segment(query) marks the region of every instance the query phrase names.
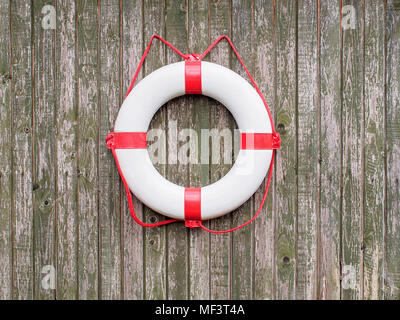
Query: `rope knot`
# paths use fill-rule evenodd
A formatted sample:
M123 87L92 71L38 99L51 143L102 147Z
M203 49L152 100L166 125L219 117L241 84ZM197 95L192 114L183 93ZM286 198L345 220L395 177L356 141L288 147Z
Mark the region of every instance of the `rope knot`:
M279 149L281 144L281 140L280 136L278 132L273 132L272 135L272 145L273 149Z
M107 147L108 149L112 149L114 146L115 145L114 140L114 134L113 132L109 132L107 137L105 141L106 141Z
M201 54L191 53L190 54L186 54L184 58L186 60L193 61L197 61L201 60L200 55Z

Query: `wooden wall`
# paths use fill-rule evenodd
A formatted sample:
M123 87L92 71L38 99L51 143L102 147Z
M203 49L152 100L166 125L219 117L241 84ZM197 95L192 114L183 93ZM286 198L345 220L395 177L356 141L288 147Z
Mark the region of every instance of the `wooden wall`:
M0 299L400 299L400 2L396 0L141 0L33 0L1 0L0 5ZM182 223L151 229L141 228L131 219L115 163L104 142L107 132L112 129L118 111L145 46L153 34L159 34L184 52L202 52L218 35L229 35L265 95L282 138L282 146L277 155L270 194L260 217L252 224L231 234L211 235L202 230L185 228ZM150 127L165 129L175 120L179 129L191 128L199 132L203 128L235 129L235 122L225 108L210 98L189 96L176 99L161 108ZM217 180L229 170L230 164L158 165L158 170L171 181L186 186L203 186ZM252 198L232 214L205 224L211 228L222 229L244 222L253 215L263 197L261 188ZM180 60L178 56L156 41L141 72L140 79L163 65ZM225 43L221 43L206 59L227 66L245 77L244 71ZM136 213L147 222L154 222L164 218L135 200ZM51 12L42 8L49 4L55 8L55 29L42 27ZM55 288L46 288L45 277L55 271ZM165 147L172 156L177 153L167 139ZM343 29L353 11L354 25Z

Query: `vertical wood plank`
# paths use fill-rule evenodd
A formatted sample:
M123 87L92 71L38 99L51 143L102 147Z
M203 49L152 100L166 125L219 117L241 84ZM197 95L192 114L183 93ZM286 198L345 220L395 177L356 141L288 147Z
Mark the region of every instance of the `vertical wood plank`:
M58 0L56 4L57 15L56 26L56 116L55 122L57 133L56 138L56 192L56 211L57 215L56 232L57 236L56 259L57 281L56 298L60 300L69 299L77 299L78 295L77 270L78 221L77 208L77 148L76 141L77 123L76 70L77 57L75 56L76 50L76 6L74 1L67 2Z
M296 268L296 299L316 299L317 293L317 272L318 268L317 253L317 228L319 216L319 159L319 110L318 45L318 2L311 0L298 0L298 21L297 25L298 35L297 73L298 101L297 105L298 111L297 155L298 159L298 179L297 204L298 208Z
M211 254L209 246L210 234L199 228L195 229L189 229L189 299L209 299L210 285L209 255ZM189 165L189 183L190 187L201 187L209 184L209 164L202 164L201 159L203 147L201 136L202 129L210 129L210 106L216 102L204 96L196 95L185 99L190 102L187 111L190 116L188 128L193 128L196 132L199 146L197 159L198 163ZM188 14L188 52L201 53L207 48L209 42L208 35L208 0L201 0L199 1L189 1ZM208 225L207 221L204 225Z
M387 17L386 28L386 135L387 140L386 151L387 156L386 161L387 175L386 198L386 230L385 234L386 240L385 244L386 248L385 253L385 299L391 299L396 300L400 299L400 253L399 249L400 237L400 188L399 184L400 176L400 6L398 0L388 0L386 12Z
M33 181L32 168L33 164L32 157L32 130L32 58L31 37L32 33L31 10L31 3L12 1L11 14L12 50L12 87L13 91L12 112L12 124L13 138L11 143L13 152L12 174L13 186L12 190L13 230L13 299L33 299L33 228L33 202L32 195Z
M99 143L100 157L99 168L100 172L99 179L99 204L100 262L100 289L101 299L117 299L121 298L121 228L121 193L120 178L112 154L107 148L105 142L108 132L113 130L113 126L120 106L120 55L120 0L103 0L100 4L100 49L100 102Z
M12 181L11 177L12 173L11 162L12 157L11 152L11 141L12 135L11 130L12 126L11 91L11 52L10 23L10 1L2 1L0 4L0 125L0 221L0 300L8 300L12 298L12 248L11 227Z
M210 234L210 299L227 299L231 298L231 244L232 234ZM210 44L219 36L224 34L231 37L231 4L229 0L222 0L218 1L209 1ZM227 128L231 131L236 127L232 116L226 108L219 103L213 104L210 108L210 128L215 128L219 132ZM230 68L230 52L229 45L224 41L212 50L208 56L210 61ZM219 164L210 162L210 183L217 181L229 171L230 165L225 163L221 160ZM231 214L209 221L210 229L221 230L229 229L231 225ZM220 148L220 160L223 159L224 152L228 151L224 142L223 147ZM211 141L211 151L215 142ZM222 144L219 140L217 143L222 146Z
M55 58L54 29L43 29L42 24L43 15L41 10L49 1L33 1L33 35L34 89L33 128L34 132L33 151L34 156L33 179L34 239L35 286L34 290L35 294L34 299L54 299L54 290L42 286L42 279L47 272L44 268L45 274L41 273L43 267L48 266L54 267L55 211L55 159L54 142L55 130L54 124L55 114L54 110L55 98L54 92L55 84Z
M276 56L275 53L275 0L267 1L255 1L254 15L255 41L254 47L255 53L255 67L254 78L266 100L271 111L274 120L275 110L275 92L276 88L275 67ZM274 299L274 282L275 262L274 255L275 233L275 221L276 217L273 210L273 198L275 181L274 174L271 179L269 192L267 199L261 212L255 223L255 232L254 230L255 244L254 287L254 299ZM254 208L257 210L262 200L266 184L266 178L255 196Z
M79 299L98 299L98 293L98 177L98 83L98 2L94 0L86 1L78 1L78 31L78 46L77 50L78 68L78 184L79 243L78 250L79 268L78 273Z
M296 86L296 37L297 5L296 1L276 1L276 33L277 71L276 120L276 129L280 134L282 142L276 160L276 201L275 208L277 217L276 234L276 295L276 299L295 299L296 242L297 188L297 148L296 137L297 133Z
M167 299L167 271L166 267L167 259L166 227L158 227L156 228L148 228L144 230L144 259L145 263L144 267L145 275L145 299ZM143 15L144 27L144 42L147 44L152 35L155 34L165 37L165 2L160 0L144 1L144 11ZM155 40L144 64L144 76L159 68L165 64L165 45L159 41ZM166 109L162 108L153 118L149 130L155 128L162 129L165 133L166 115ZM145 221L149 223L153 223L165 218L144 206L144 213ZM158 165L156 167L162 175L166 176L166 170L165 166ZM163 143L160 148L159 152L165 152L167 146Z
M252 299L252 287L253 253L253 236L254 224L252 224L236 231L232 235L232 299ZM232 3L232 40L242 59L247 66L249 70L253 71L252 59L253 25L253 1L246 1L234 0ZM253 197L233 212L233 226L242 224L250 219L254 214L254 199ZM233 70L247 79L246 73L240 63L235 57L232 61L232 70Z
M167 226L167 250L168 254L167 267L168 272L167 277L167 295L168 299L186 299L188 296L188 259L188 229L181 223L177 223ZM187 52L187 32L186 25L187 13L186 0L166 0L166 39L182 52ZM170 131L174 125L177 128L179 141L187 141L187 133L190 140L193 138L189 129L190 123L190 111L187 106L187 97L181 97L167 103L164 107L166 110L167 117L166 127ZM179 185L185 186L189 186L188 164L182 162L184 156L180 155L179 151L182 146L175 141L168 141L167 145L168 155L166 174L167 179ZM166 54L168 64L182 60L182 58L168 48ZM178 159L177 164L173 164L169 157L173 155ZM189 150L190 154L194 150Z
M144 299L144 272L145 268L144 259L144 249L143 244L144 228L136 223L132 218L130 214L125 192L123 189L122 194L123 199L122 203L123 225L123 283L124 299ZM121 63L122 75L122 92L120 105L128 89L143 52L143 27L142 23L143 1L122 0L122 59ZM143 204L134 197L134 210L139 219L143 218ZM140 82L143 72L142 70L139 75L136 83Z
M364 90L365 120L364 124L365 138L364 157L365 161L364 206L364 286L364 299L377 299L382 298L383 288L384 230L384 138L384 55L385 5L384 1L377 2L370 0L365 0L365 81Z
M341 51L340 0L334 1L319 1L320 5L320 127L320 160L321 164L320 199L320 235L318 285L319 289L318 298L325 299L340 299L340 232L341 228L340 207L340 196L341 148L341 80L340 76Z
M346 284L342 286L342 299L358 299L362 297L362 255L361 248L362 244L363 176L362 146L363 108L363 83L364 77L363 48L364 44L363 33L363 15L364 1L354 1L346 0L342 2L343 7L347 5L353 6L355 13L355 29L349 28L343 31L342 82L342 142L343 146L342 167L343 192L342 207L342 270Z

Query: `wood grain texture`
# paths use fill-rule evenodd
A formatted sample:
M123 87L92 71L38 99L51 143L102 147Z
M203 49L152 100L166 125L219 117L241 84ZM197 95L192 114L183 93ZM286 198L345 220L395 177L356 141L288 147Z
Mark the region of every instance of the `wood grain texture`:
M400 254L398 246L400 239L400 189L399 185L400 175L400 14L398 1L392 0L388 0L386 11L386 71L386 136L387 140L386 147L386 166L387 170L386 193L385 253L385 299L391 299L396 300L400 299Z
M299 0L298 4L297 39L298 44L297 53L297 85L298 99L297 106L298 110L297 123L298 128L297 137L297 164L298 168L297 175L297 203L298 209L297 219L296 260L296 299L317 299L317 274L318 270L317 251L319 212L319 176L320 172L319 151L319 104L318 51L319 47L318 30L318 2L311 0Z
M98 41L99 25L99 9L97 0L77 1L77 42L78 76L78 137L77 141L78 151L78 204L77 208L79 225L78 254L78 298L83 299L97 299L99 294L98 290L99 268L99 247L98 202L99 170L98 165L99 105L99 94L98 90L99 78L99 45Z
M11 99L12 95L11 90L11 44L10 21L10 1L2 1L0 4L0 125L0 221L0 300L12 299L12 249L11 218L12 218L11 201L12 197L11 192L12 181L11 177L12 173L11 163L12 155L11 142L12 114Z
M168 138L167 156L166 178L181 186L189 186L189 166L192 153L196 151L190 148L191 142L194 138L190 120L191 114L187 104L187 97L179 97L167 103L160 112L166 112L166 123L164 124L169 134L175 126L178 134L173 138ZM168 299L187 299L189 290L189 250L188 245L189 230L185 227L183 223L176 223L167 226L167 295ZM188 10L186 0L170 0L166 2L166 39L182 52L187 52L187 16ZM166 54L167 64L183 60L176 53L168 48L166 48ZM188 151L188 155L181 153L180 150L186 150L186 146ZM173 159L178 159L175 164Z
M210 299L210 267L209 263L210 249L210 235L197 228L189 230L189 283L188 288L189 292L188 299ZM200 147L200 152L198 152L197 163L189 164L189 187L201 187L209 184L209 164L203 164L201 160L203 143L202 138L202 130L211 128L214 124L210 124L210 107L217 104L215 101L204 96L196 95L185 97L185 101L189 101L189 106L184 106L189 115L189 123L188 128L192 128L196 131L198 144ZM187 9L188 28L187 32L188 36L188 52L202 53L207 47L209 43L208 32L209 28L208 19L209 0L201 0L199 1L189 1L189 5ZM208 227L208 221L204 224Z
M57 15L56 24L56 115L55 124L57 132L56 139L56 212L57 219L56 224L56 264L57 276L56 299L77 299L78 293L77 272L78 268L77 261L78 229L77 200L77 113L77 86L76 82L77 72L76 43L76 7L74 2L67 2L60 0L56 4Z
M148 228L144 230L144 260L145 286L144 299L167 299L167 244L166 240L167 228L158 227L156 228ZM143 25L144 43L147 44L153 34L157 34L165 38L165 1L152 0L144 2L143 15ZM144 76L166 64L165 45L159 41L155 40L144 64ZM165 131L166 117L166 108L162 108L153 118L150 125L149 130L157 128ZM165 218L144 206L144 213L145 221L149 223L153 223ZM166 176L166 167L158 164L156 167L160 174ZM167 149L166 142L160 142L160 147L158 152L166 152ZM149 140L149 146L154 140Z
M319 230L320 244L319 248L318 299L340 299L340 280L341 216L341 199L341 180L340 176L341 170L341 77L340 69L341 55L340 0L335 1L320 1L320 139L320 207L320 221Z
M122 232L123 254L122 260L123 262L123 285L124 299L144 299L144 268L145 264L144 259L143 241L144 229L133 220L130 214L125 192L123 189L122 194L122 219L123 223ZM139 62L142 55L144 45L142 19L143 5L142 1L137 1L125 0L121 2L122 38L121 46L122 56L121 63L122 91L120 101L121 105L124 98ZM143 204L134 197L134 207L135 213L139 219L143 219ZM143 69L139 74L136 84L142 79Z
M35 276L34 299L54 299L54 289L43 287L42 278L47 274L45 266L54 266L55 258L55 165L55 128L54 124L55 114L54 110L55 100L55 30L43 28L42 23L43 18L42 9L49 2L45 1L35 1L32 8L33 14L33 75L34 87L33 98L34 102L33 115L33 155L33 179L34 241L34 260Z
M99 139L99 211L100 279L100 299L120 299L122 294L121 261L121 187L119 174L113 157L107 148L105 142L108 132L112 131L114 123L120 106L120 0L107 0L100 3L100 32L99 36L100 58L100 106Z
M210 299L226 299L231 298L231 280L232 234L210 234ZM230 1L226 0L209 1L209 21L210 43L223 34L231 36L231 8ZM227 128L232 131L235 126L233 117L225 107L219 103L213 103L210 107L210 128L214 128L220 132ZM221 42L210 52L209 57L210 61L223 65L230 68L230 52L229 45L225 42ZM222 163L213 163L211 160L209 169L210 173L210 183L217 181L229 171L230 165ZM211 221L209 223L210 228L216 230L225 230L231 228L231 214ZM214 143L222 146L219 151L219 156L222 158L224 154L226 144L219 141L213 142L211 138L210 145L212 149Z
M31 40L32 32L31 9L30 3L11 1L12 62L12 89L13 93L12 104L12 176L12 205L13 259L13 286L12 290L14 299L34 299L34 258L33 235L34 226L33 221L33 199L32 195L33 183L33 152L32 148L33 134L33 128L32 109L33 105L32 60L32 53Z
M379 299L383 297L383 273L384 239L384 116L384 76L384 53L385 3L366 0L364 8L365 12L365 41L364 104L364 196L363 242L364 252L363 257L364 299Z
M271 112L273 119L275 114L276 88L276 52L275 39L276 35L275 14L275 2L272 0L267 1L255 1L254 26L255 39L254 44L254 78L266 100ZM269 194L260 215L255 223L254 238L255 236L254 260L254 299L274 299L275 295L275 232L276 215L274 209L274 191L275 179L273 174L270 184ZM262 200L265 188L266 179L259 189L255 196L254 208L257 210Z
M277 71L276 120L276 129L280 134L282 142L276 160L276 205L277 224L276 231L276 299L295 299L296 246L297 190L297 146L296 142L297 126L296 120L297 116L296 99L296 55L297 49L296 32L297 10L296 1L276 1L276 27L277 37L276 41L277 63Z
M315 299L400 299L399 211L400 131L399 109L400 4L398 0L375 1L371 0L267 0L263 1L219 0L82 0L66 1L56 0L14 1L3 0L0 7L0 299ZM200 53L221 34L230 36L269 104L283 145L277 153L270 192L259 218L252 224L231 234L209 234L200 229L188 229L181 223L151 229L141 227L133 221L113 158L104 141L114 122L144 49L153 34L158 34L185 53ZM163 176L180 185L194 187L204 186L218 180L230 170L238 151L236 124L228 109L208 97L191 95L177 98L165 104L151 121L148 145L158 144L169 164L153 163ZM223 230L241 224L253 216L261 201L265 185L265 181L253 197L233 213L205 223L210 229ZM155 40L137 81L162 66L182 59L159 41ZM204 59L232 69L247 79L245 72L226 42L222 41ZM135 212L140 219L152 223L166 218L149 209L134 197ZM45 4L56 8L56 29L47 29L42 26ZM42 267L55 266L56 290L44 289ZM192 142L198 142L200 149L189 162L185 153ZM208 163L203 163L202 144L209 144ZM202 129L211 129L218 137L203 136ZM353 8L355 25L351 24Z
M360 299L362 295L363 274L362 265L363 227L363 173L364 167L362 150L364 121L363 117L364 103L363 89L364 77L364 57L363 53L364 39L364 25L363 21L364 11L364 1L347 1L342 1L343 6L353 6L355 11L354 28L342 29L343 34L342 71L342 145L343 152L342 157L342 243L342 299Z
M254 252L254 237L253 239L254 223L238 230L232 234L232 299L252 299L253 274ZM232 3L232 40L242 59L249 70L253 73L254 69L252 56L253 52L253 1L233 1ZM242 224L250 219L254 214L254 197L246 202L232 213L233 226ZM232 61L232 70L247 79L246 73L238 60L235 56Z

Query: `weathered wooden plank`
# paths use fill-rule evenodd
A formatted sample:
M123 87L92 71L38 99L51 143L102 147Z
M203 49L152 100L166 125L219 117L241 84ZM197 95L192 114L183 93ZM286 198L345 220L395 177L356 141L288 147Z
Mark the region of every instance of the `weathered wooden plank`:
M144 229L133 220L130 214L126 197L125 190L122 194L123 199L122 203L123 221L123 281L124 299L144 299L144 256L143 237ZM121 63L122 73L122 94L120 102L124 98L139 62L143 51L142 15L143 5L142 1L137 1L123 0L121 10L122 18L122 59ZM143 218L143 204L134 197L134 205L135 213L139 219ZM142 70L136 81L139 82L142 76Z
M33 299L33 206L32 191L33 185L32 174L33 158L32 145L32 108L33 104L32 97L32 59L31 36L32 28L30 3L11 1L12 59L12 90L13 94L12 109L12 173L13 186L12 190L13 242L13 299Z
M10 23L10 1L2 1L0 4L0 125L0 221L0 300L9 300L12 296L12 248L11 227L12 181L11 177L12 173L11 166L11 136L12 121L11 94L11 52Z
M80 299L98 299L98 293L98 181L98 111L99 107L98 86L98 53L98 4L96 0L77 1L77 28L78 92L78 137L77 141L78 149L78 206L77 211L79 215L78 266L78 291Z
M277 89L276 100L276 129L280 134L282 143L276 159L276 201L275 205L277 218L276 227L276 254L276 299L295 299L296 242L297 190L297 151L296 136L297 132L296 119L297 115L296 104L296 29L297 10L295 1L276 1L276 40L277 68L276 85Z
M400 13L398 1L313 1L170 1L53 1L57 14L56 31L41 28L43 5L53 3L40 0L27 3L6 0L0 3L0 249L0 298L54 298L61 299L88 298L212 298L272 298L373 299L400 299L399 240L399 127L399 55ZM184 52L200 52L220 34L230 34L233 25L234 42L254 75L276 118L276 126L282 137L282 148L277 154L276 173L264 211L253 225L233 234L210 235L200 230L187 230L182 224L146 230L132 221L112 156L104 146L105 135L113 126L117 112L147 42L154 32L164 36ZM195 129L181 134L196 133L201 144L201 128L234 129L235 125L230 113L221 105L205 97L184 97L175 100L157 114L150 127L165 130L176 120L177 129ZM185 186L202 186L220 179L231 167L223 159L225 150L220 148L220 163L156 166L165 177ZM144 68L144 75L167 63L181 59L156 40ZM220 43L206 59L228 66L232 56L234 70L245 75L225 43ZM43 290L41 268L47 264L56 266L57 291ZM235 214L234 225L249 218L261 200L261 187L256 196ZM340 10L348 4L355 8L356 28L342 29L340 24L349 12ZM226 229L232 225L231 215L207 223L213 229ZM165 218L146 208L147 223ZM176 147L163 145L165 149L178 155L182 140ZM136 214L142 218L143 205L135 199Z
M55 30L50 28L46 29L42 27L43 16L42 10L48 1L41 0L33 2L33 39L34 85L33 98L34 102L33 115L33 152L34 156L33 163L33 185L34 235L34 263L35 267L34 284L34 299L51 299L55 297L53 288L42 285L42 279L51 269L46 270L47 266L54 267L55 257L55 152L55 128L54 124L55 114L54 110L55 98L55 55ZM45 15L52 15L50 5ZM44 274L40 273L43 268Z
M319 230L320 244L319 249L318 298L325 299L340 299L340 228L341 224L340 211L340 198L341 142L341 83L340 75L341 51L340 0L334 1L320 1L320 127L320 176L320 221Z
M166 109L167 121L165 125L168 130L168 134L175 127L178 133L178 142L175 138L169 139L175 135L169 135L167 146L168 154L167 161L166 178L171 181L179 185L186 186L189 184L189 176L188 171L189 167L190 155L194 150L189 149L189 158L180 152L184 147L185 142L190 146L190 140L195 137L191 136L192 131L188 129L190 125L190 111L187 107L187 97L180 97L162 106ZM188 296L188 267L189 269L188 260L188 238L189 232L182 223L177 223L167 226L167 271L167 299L186 299ZM170 42L182 52L187 52L187 32L186 25L188 8L186 6L186 0L170 0L166 2L166 38ZM166 55L168 64L183 60L176 53L168 49ZM175 165L173 160L178 159Z
M342 185L343 189L342 212L342 299L358 299L362 297L362 254L361 250L362 240L363 182L362 138L363 116L363 73L364 69L363 58L363 48L364 44L363 33L363 1L346 1L341 2L343 6L352 6L355 12L354 23L354 28L343 29L342 78L342 145L343 149L342 162Z
M298 179L297 202L298 211L297 218L297 237L296 242L297 246L296 261L296 299L316 299L317 293L317 272L318 268L317 253L317 241L319 213L319 174L320 170L319 159L319 92L318 37L318 3L312 0L299 0L298 4L297 67L298 115L297 120L298 125L297 134Z
M232 234L210 234L210 299L227 299L231 297L231 246ZM220 35L226 35L231 36L231 8L229 0L222 0L218 1L209 1L210 44ZM232 116L224 106L217 102L210 105L210 128L215 128L220 133L227 128L231 133L236 126ZM232 152L228 148L227 143L218 141L213 142L211 138L210 149L214 148L214 144L218 144L220 147L219 153L220 161L216 163L210 162L210 183L217 181L229 171L231 164L223 162L225 152ZM229 46L225 40L214 48L208 56L210 61L223 65L230 68L230 51ZM225 230L231 228L231 214L209 221L210 228L217 230Z
M384 147L384 57L385 3L380 1L365 0L365 54L364 115L365 119L364 124L365 139L364 154L365 167L364 188L364 237L364 299L378 299L383 297L383 272L384 250Z
M77 204L77 156L76 137L77 123L76 114L77 108L76 85L76 64L77 60L75 55L76 49L76 8L75 3L58 0L56 4L57 15L56 24L56 117L55 122L57 133L56 138L57 158L56 169L56 212L57 216L56 229L57 238L56 249L56 264L57 276L56 299L76 299L78 295L77 272L77 243L78 227Z
M385 258L385 299L392 299L396 300L400 299L400 252L399 248L400 238L400 188L399 184L400 176L400 6L398 0L388 0L386 11L386 53L385 57L386 61L386 130L386 170L387 174L386 187L386 199Z
M210 250L209 246L210 242L210 235L202 229L198 228L189 230L189 292L188 299L209 299L210 287L210 277L209 260ZM201 135L202 129L210 129L210 105L215 104L212 99L202 96L197 95L193 96L185 97L185 101L190 101L189 106L185 106L189 115L189 121L188 128L194 129L197 134L198 155L197 159L198 163L189 164L189 183L190 187L200 187L209 184L209 164L201 161L203 143L201 140ZM201 0L199 1L190 1L188 9L188 52L202 53L207 47L209 41L208 36L208 0ZM203 223L208 226L208 222Z
M166 265L167 261L166 234L167 226L155 228L148 228L144 230L145 287L144 295L145 299L167 299L167 274ZM165 37L165 4L163 0L144 1L143 17L144 25L144 42L147 44L152 35L155 34ZM144 64L144 76L165 65L165 45L159 41L155 40ZM156 128L166 132L166 108L162 108L153 118L149 130ZM144 206L144 213L145 221L149 223L153 223L165 218ZM156 163L156 167L162 175L166 176L166 167ZM166 143L161 142L158 152L167 152ZM149 145L158 138L151 138L148 134Z
M255 40L254 47L255 55L254 78L266 100L270 108L274 120L276 83L275 72L276 65L275 38L275 8L273 0L268 1L255 1L254 26ZM267 199L261 212L255 223L254 238L255 236L254 292L254 299L273 299L275 294L274 287L275 257L274 259L275 235L275 224L276 218L274 210L273 198L275 181L273 174ZM266 184L266 179L256 193L254 206L256 211L262 200Z
M236 231L232 236L232 299L252 299L252 288L254 255L253 236L254 224L252 224ZM252 59L253 25L253 3L250 1L234 1L232 3L232 40L242 59L247 66L249 70L253 71ZM233 226L242 224L251 218L254 214L254 199L253 197L233 212ZM232 61L232 70L243 76L247 79L246 73L236 57Z
M120 106L120 0L106 0L100 2L100 73L100 96L99 149L99 200L100 272L100 299L120 299L122 294L121 279L121 188L119 175L112 154L107 148L105 142L108 132L113 129L114 122Z

